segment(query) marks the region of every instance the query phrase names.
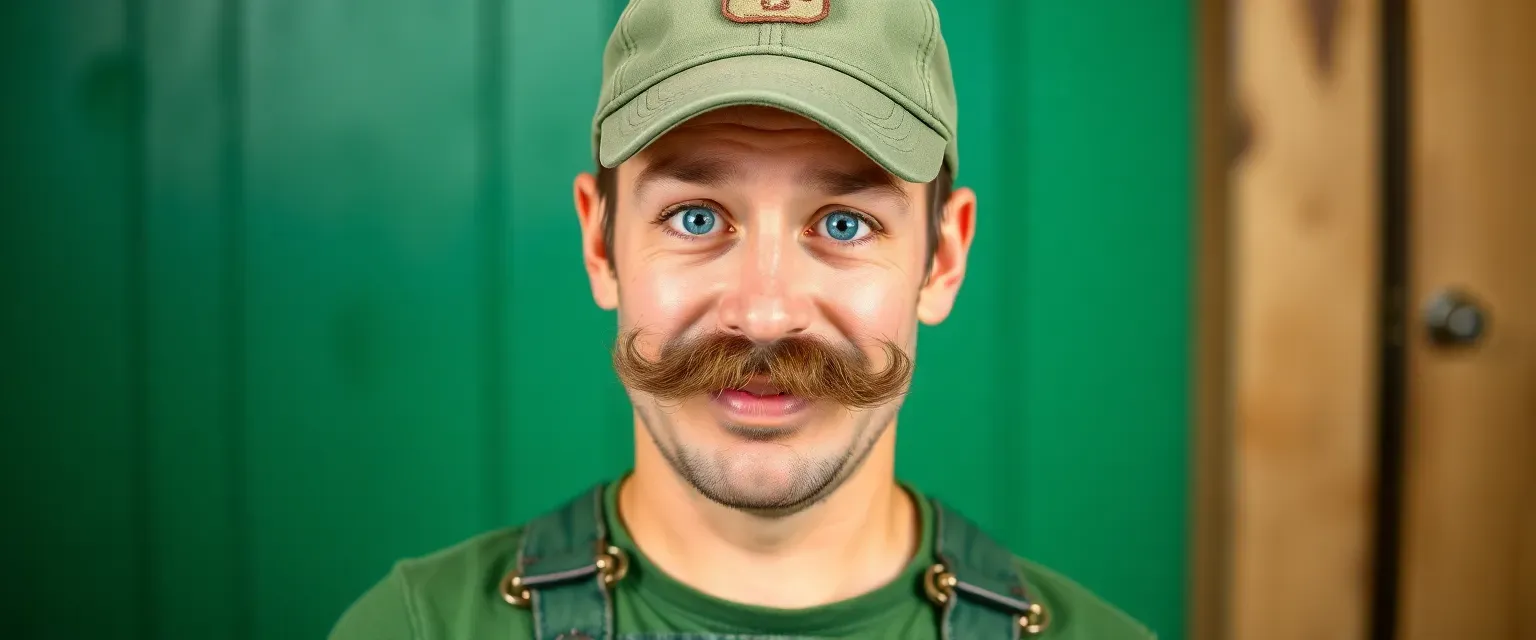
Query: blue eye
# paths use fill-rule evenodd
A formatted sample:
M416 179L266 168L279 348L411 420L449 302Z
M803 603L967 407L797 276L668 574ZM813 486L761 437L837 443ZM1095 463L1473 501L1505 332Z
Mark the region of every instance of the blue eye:
M838 211L829 214L822 219L821 225L824 229L825 235L840 242L850 242L867 236L872 230L869 224L857 215L848 212Z
M689 235L700 236L708 234L716 225L717 219L716 213L708 208L700 207L686 207L674 213L669 223L674 230Z

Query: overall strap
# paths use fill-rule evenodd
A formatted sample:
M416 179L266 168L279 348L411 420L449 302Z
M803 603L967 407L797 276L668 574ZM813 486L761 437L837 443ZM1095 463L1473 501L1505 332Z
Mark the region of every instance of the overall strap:
M533 610L535 640L614 640L613 612L610 589L626 573L628 562L623 552L608 544L603 511L603 486L599 485L555 511L533 520L525 527L520 544L516 568L503 579L501 587L503 597L509 604Z
M942 640L977 639L1017 639L1042 633L1048 624L1047 612L1035 599L1012 554L987 536L973 523L934 500L932 504L935 521L935 551L939 564L930 569L925 584L929 597L942 606L941 636Z

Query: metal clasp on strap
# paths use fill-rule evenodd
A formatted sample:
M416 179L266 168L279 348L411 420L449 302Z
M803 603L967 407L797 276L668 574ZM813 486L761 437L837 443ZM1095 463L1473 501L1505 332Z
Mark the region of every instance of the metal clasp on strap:
M524 609L530 606L534 589L542 585L554 584L579 579L594 574L598 575L604 588L611 589L626 576L629 568L629 559L624 551L616 546L600 543L593 564L575 570L526 578L516 569L508 573L499 584L503 599L509 604Z
M1018 613L1016 621L1025 635L1038 635L1048 628L1050 621L1049 615L1043 606L1036 602L1015 601L1008 599L1001 601L997 596L961 582L955 574L947 569L943 563L936 563L926 571L923 584L926 595L933 604L942 607L948 605L956 596L956 590L964 590L975 594L988 601L1007 605Z

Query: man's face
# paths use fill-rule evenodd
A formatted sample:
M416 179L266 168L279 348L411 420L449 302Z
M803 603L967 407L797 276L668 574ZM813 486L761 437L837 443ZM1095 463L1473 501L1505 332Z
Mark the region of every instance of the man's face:
M829 493L857 469L897 415L915 354L917 322L938 322L948 313L963 270L974 207L969 190L957 192L942 235L930 275L926 234L929 186L897 180L853 146L810 120L768 108L738 107L708 113L679 126L618 168L612 256L603 249L601 210L588 175L577 181L577 204L582 216L588 266L599 305L617 309L621 340L615 360L639 417L661 455L692 485L717 502L742 509L769 512L797 511Z

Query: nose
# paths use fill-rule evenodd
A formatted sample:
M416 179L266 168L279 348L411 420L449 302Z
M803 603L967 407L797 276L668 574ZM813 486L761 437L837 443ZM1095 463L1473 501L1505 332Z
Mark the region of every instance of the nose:
M757 342L770 342L803 332L810 326L814 305L803 283L796 278L795 261L799 249L792 239L781 233L765 233L746 239L734 249L738 252L737 272L726 276L733 280L719 300L718 320L721 330L742 335Z

